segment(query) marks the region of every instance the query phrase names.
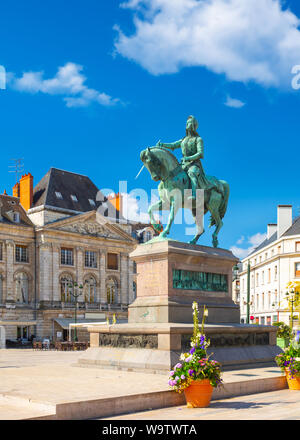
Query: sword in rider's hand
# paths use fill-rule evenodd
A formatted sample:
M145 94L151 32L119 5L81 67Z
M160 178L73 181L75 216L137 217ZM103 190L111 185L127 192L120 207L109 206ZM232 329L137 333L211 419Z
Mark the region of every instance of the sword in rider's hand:
M146 165L143 165L135 178L136 180L140 174L145 166ZM158 142L160 142L159 140Z
M145 166L146 165L143 165L135 178L136 179L137 179L141 172Z

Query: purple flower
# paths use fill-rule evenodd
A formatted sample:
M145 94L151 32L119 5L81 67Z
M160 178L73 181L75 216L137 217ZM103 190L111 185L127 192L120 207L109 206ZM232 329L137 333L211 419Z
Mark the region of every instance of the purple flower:
M182 366L182 364L178 363L177 363L174 368L174 372L177 368L181 368Z
M181 379L183 380L186 379L184 375L181 375Z
M168 383L170 386L173 386L173 380L169 380Z
M191 377L194 373L194 370L190 369L189 368L188 373Z
M191 354L193 354L195 351L195 347L194 347L188 352Z
M170 376L172 376L176 373L174 371L170 371Z

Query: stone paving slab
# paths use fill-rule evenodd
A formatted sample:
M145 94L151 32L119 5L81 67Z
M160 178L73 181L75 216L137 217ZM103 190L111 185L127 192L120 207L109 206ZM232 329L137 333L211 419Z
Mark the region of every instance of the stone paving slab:
M159 408L184 404L184 396L169 390L166 375L133 372L96 368L82 368L76 365L76 361L83 352L65 352L10 349L0 351L0 419L6 419L14 413L8 409L13 406L13 399L20 412L16 412L16 418L22 418L20 407L24 413L24 418L51 418L55 412L58 418L67 419L79 419L111 416L128 412L134 412L151 408ZM245 370L238 370L222 373L225 385L222 390L214 391L213 399L220 399L234 396L282 389L287 386L285 378L277 367L264 368ZM6 412L4 399L10 399ZM26 411L31 411L29 417Z
M116 417L104 418L101 420L131 420L135 421L140 420L167 420L173 422L187 420L191 421L195 420L300 420L300 392L287 389L283 390L257 394L215 401L211 401L209 408L188 408L184 405L170 408L134 413Z

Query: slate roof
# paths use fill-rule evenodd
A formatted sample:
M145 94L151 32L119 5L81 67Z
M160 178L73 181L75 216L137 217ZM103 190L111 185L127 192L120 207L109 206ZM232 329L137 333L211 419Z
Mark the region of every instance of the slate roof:
M293 220L292 226L289 228L287 230L281 237L284 237L296 235L300 235L300 216ZM277 231L268 239L266 239L250 253L247 257L247 258L253 254L269 245L277 240Z
M97 205L96 196L99 190L90 179L86 176L58 169L52 167L34 189L33 200L33 207L44 205L80 212L85 212L93 210L95 208L90 204L89 199L93 200ZM63 199L60 199L56 196L56 192L61 193ZM71 195L75 195L78 201L72 200Z
M101 205L101 201L96 201L96 197L99 192L99 190L89 177L79 174L54 168L51 168L38 184L35 186L33 194L33 208L44 205L62 210L73 211L74 214L92 211L97 209ZM63 198L58 198L56 193L60 193ZM89 199L94 201L95 205L91 204ZM123 217L119 214L118 218L123 220ZM75 196L77 200L73 200L71 196ZM103 195L102 199L107 200ZM111 202L106 201L107 205Z
M31 221L28 217L26 212L20 204L19 198L7 195L1 194L0 197L0 223L12 224L16 225L29 226L33 227L33 223ZM15 212L20 214L20 222L14 222L12 219L12 214Z
M300 216L294 220L292 225L283 235L283 236L287 236L298 235L300 234Z

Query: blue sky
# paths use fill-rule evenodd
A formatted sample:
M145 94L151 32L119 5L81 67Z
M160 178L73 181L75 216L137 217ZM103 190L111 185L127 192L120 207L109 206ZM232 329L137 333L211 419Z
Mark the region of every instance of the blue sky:
M128 180L128 192L137 187L144 188L150 193L156 186L145 169L138 180L134 179L141 166L139 154L143 148L153 145L160 139L168 142L184 137L186 117L192 114L198 119L200 136L204 139L205 154L203 165L206 173L228 181L231 189L229 205L219 237L221 248L236 247L236 252L241 256L261 239L266 231L266 224L276 222L276 204L293 204L295 216L299 206L299 117L300 91L292 88L292 67L300 64L300 5L296 0L281 2L274 0L206 0L202 2L195 0L123 0L73 0L59 1L16 0L2 4L0 20L0 64L5 67L8 80L6 90L0 90L1 120L0 140L1 146L1 193L5 188L9 194L14 183L14 175L7 172L12 158L24 157L25 171L33 173L36 184L52 166L87 175L100 187L118 190L119 180ZM185 240L183 226L175 225L172 237ZM208 228L198 244L211 245L211 232Z

